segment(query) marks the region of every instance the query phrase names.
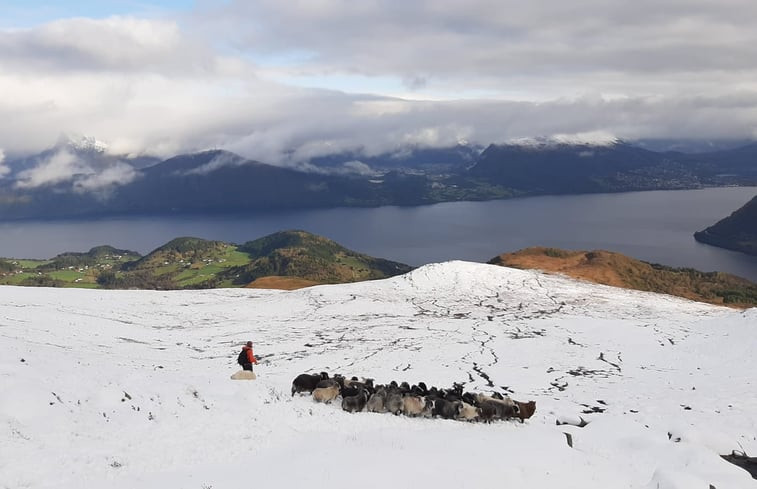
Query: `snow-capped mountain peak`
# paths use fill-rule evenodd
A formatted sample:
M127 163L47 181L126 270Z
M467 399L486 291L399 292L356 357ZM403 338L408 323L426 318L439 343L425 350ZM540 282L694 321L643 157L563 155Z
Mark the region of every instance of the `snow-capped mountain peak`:
M95 137L78 134L67 134L62 137L59 146L64 146L77 152L91 152L103 154L107 152L109 147L107 143L97 139Z
M548 136L516 138L506 141L507 145L519 146L537 149L544 148L550 148L558 146L579 146L608 147L620 144L622 141L613 135L602 131L594 131L590 132L569 134L556 134Z

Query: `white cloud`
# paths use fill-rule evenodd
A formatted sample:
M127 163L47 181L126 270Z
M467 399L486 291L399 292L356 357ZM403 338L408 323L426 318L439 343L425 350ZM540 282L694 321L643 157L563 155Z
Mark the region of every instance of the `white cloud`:
M181 173L184 175L206 175L219 169L225 167L233 167L251 163L249 162L251 161L240 158L236 155L229 153L221 153L209 162L198 167Z
M179 73L206 69L214 60L201 45L183 36L177 23L172 21L149 20L126 17L112 17L104 19L74 18L57 20L34 28L0 31L0 65L18 72L55 72L90 71Z
M356 175L373 177L382 175L368 165L358 160L351 160L343 163L338 166L326 167L314 165L308 162L302 162L294 166L299 170L314 173L336 175Z
M96 158L88 159L74 153L63 147L46 156L39 159L33 167L20 172L14 186L20 189L32 189L70 183L72 190L78 193L104 193L117 186L126 184L138 177L138 172L131 166L123 162L106 158Z
M5 163L5 155L4 151L0 147L0 179L5 177L6 176L10 173L10 169Z
M47 148L63 131L91 135L108 142L112 154L172 154L220 147L263 162L295 164L314 156L354 150L369 156L405 145L444 146L463 140L483 144L525 137L610 134L627 140L639 137L748 138L757 134L757 32L752 25L757 3L738 0L714 3L703 0L541 2L525 4L507 0L440 0L353 2L330 0L281 2L264 0L213 4L185 19L147 20L130 17L64 19L31 28L0 31L0 145L11 155ZM62 160L26 175L17 185L29 187L52 184L76 171L99 175L103 168L79 168ZM327 86L336 79L344 89L344 79L357 80L349 92L291 86L292 79ZM128 176L112 168L110 175ZM377 81L363 86L360 79ZM401 92L411 99L394 97Z
M105 196L113 189L118 186L128 184L137 178L139 174L134 168L127 164L121 163L117 163L112 166L105 168L100 171L84 175L74 181L73 188L77 193L98 193Z
M514 0L420 0L400 3L392 0L361 2L335 0L280 2L273 0L247 1L233 0L217 11L215 19L246 51L268 55L299 54L299 62L282 66L292 74L320 75L353 74L396 77L414 90L449 85L452 90L491 89L501 92L524 89L537 95L541 85L548 85L560 95L570 94L575 87L596 91L621 89L637 95L644 94L645 87L671 74L705 75L709 78L751 81L757 64L757 33L752 27L757 5L748 0L727 0L720 2L704 0L642 0L630 3L622 0L545 1L525 3ZM567 87L563 82L572 79L581 83ZM214 21L203 16L202 21ZM245 29L233 28L245 24Z
M64 149L56 152L40 161L33 168L21 171L15 184L17 188L26 189L53 185L72 180L76 174L80 174L88 170L72 153Z

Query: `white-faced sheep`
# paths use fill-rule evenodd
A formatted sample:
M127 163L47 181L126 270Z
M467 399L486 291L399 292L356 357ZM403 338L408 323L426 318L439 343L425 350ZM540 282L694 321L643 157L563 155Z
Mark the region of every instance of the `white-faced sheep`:
M472 405L462 401L462 407L458 416L458 420L459 419L471 422L479 420L479 409Z
M340 390L338 384L334 384L326 387L319 387L313 390L313 397L315 401L329 403L338 397Z

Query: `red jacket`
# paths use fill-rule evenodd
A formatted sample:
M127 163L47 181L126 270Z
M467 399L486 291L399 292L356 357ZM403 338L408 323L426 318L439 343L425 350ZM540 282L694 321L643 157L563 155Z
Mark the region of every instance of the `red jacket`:
M254 355L252 347L244 346L242 349L246 351L248 360L251 363L257 364L258 363Z

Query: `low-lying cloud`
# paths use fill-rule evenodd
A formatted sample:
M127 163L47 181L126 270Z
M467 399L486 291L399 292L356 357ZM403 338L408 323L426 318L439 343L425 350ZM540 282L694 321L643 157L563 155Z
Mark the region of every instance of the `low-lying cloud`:
M77 193L99 193L104 195L117 186L127 184L137 178L139 174L132 166L127 163L115 160L87 159L66 148L61 148L51 153L38 159L31 168L19 172L14 185L17 189L26 190L63 185Z
M226 152L220 154L207 163L192 169L178 173L178 175L206 175L221 168L228 167L235 167L251 163L251 162L232 153L224 153Z
M0 179L4 178L6 176L10 173L10 169L5 162L5 155L4 151L0 148Z
M87 168L75 155L67 150L63 149L54 153L48 157L42 158L32 168L21 171L18 175L15 186L20 189L30 189L45 186L51 186L63 182L69 181L73 179L77 176L86 172Z
M480 144L541 136L588 134L611 138L753 138L757 136L757 35L752 23L757 7L752 1L665 0L633 2L589 0L532 3L486 0L441 0L354 2L339 0L281 2L264 0L213 4L174 20L126 17L64 19L30 28L0 31L0 145L9 155L30 154L49 147L62 132L84 133L108 142L111 154L172 156L181 153L220 147L266 163L299 165L313 157L350 151L370 156L407 146L442 147L465 141ZM92 166L58 153L19 175L18 188L36 188L66 183L83 192L136 179L126 166ZM218 160L195 170L199 175L238 162ZM354 165L341 170L363 173L367 169ZM0 178L10 172L0 159Z
M130 183L139 176L138 172L128 164L119 162L100 171L84 175L80 178L76 178L73 183L73 190L78 193L91 193L98 194L102 197L108 197L111 191L117 187Z

